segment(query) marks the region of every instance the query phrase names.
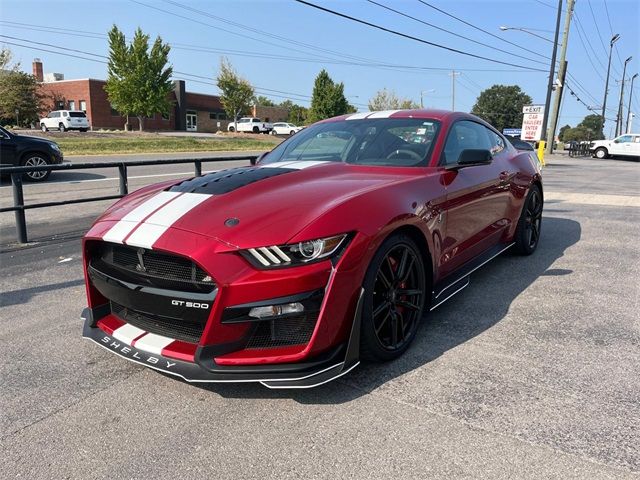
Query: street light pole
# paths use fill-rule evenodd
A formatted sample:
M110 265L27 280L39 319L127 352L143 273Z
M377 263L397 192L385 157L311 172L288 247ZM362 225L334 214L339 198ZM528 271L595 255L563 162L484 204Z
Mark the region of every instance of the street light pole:
M631 106L633 91L634 82L635 78L640 74L637 73L632 76L631 80L631 84L629 96L626 126L626 132L624 133L631 133L630 121L631 111Z
M605 87L605 89L602 110L602 120L603 130L604 132L604 127L606 119L605 118L605 111L607 99L610 73L612 53L612 49L616 41L620 38L620 34L615 34L610 41L610 47L608 65Z
M554 81L554 76L559 34L563 0L558 0L558 7L553 49L551 61L545 104L545 108L543 117L542 132L543 140L548 141L547 136L547 130L551 100Z
M499 29L503 31L512 30L518 30L536 37L541 39L550 43L553 43L553 41L545 37L532 32L528 29L519 27L500 26Z
M615 137L619 136L622 132L623 103L624 95L624 88L627 64L632 60L632 55L625 60L623 68L622 82L621 87L619 104L618 109L618 113L616 121L616 132Z

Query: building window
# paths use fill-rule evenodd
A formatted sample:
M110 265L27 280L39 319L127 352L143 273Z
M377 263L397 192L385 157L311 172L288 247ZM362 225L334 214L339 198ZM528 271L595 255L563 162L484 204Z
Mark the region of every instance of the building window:
M64 102L63 100L59 100L57 101L55 106L56 110L60 110L64 109Z
M209 115L209 119L212 120L216 120L217 118L217 114L212 112L210 112Z
M86 113L86 101L84 100L80 100L79 102L80 110Z
M68 103L68 109L71 110L75 110L75 101L73 100L69 100Z

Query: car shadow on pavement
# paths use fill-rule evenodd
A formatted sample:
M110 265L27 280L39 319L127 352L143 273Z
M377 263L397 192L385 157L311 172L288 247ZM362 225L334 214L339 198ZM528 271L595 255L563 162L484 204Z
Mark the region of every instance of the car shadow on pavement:
M78 172L53 171L48 179L44 182L49 184L53 183L68 182L78 182L88 180L95 180L108 178L105 175L92 173ZM11 181L10 176L2 175L0 178L0 186L7 186L11 185ZM38 183L30 182L24 179L23 185L35 185Z
M322 386L307 390L270 390L258 384L211 384L194 386L231 398L289 398L305 404L331 404L347 402L366 394L401 376L405 376L488 330L502 320L507 314L513 301L541 276L557 276L559 281L571 281L572 269L551 268L555 261L562 257L567 249L578 242L582 236L580 223L569 219L544 217L540 244L537 251L529 257L523 257L507 252L471 275L471 284L458 295L425 316L413 344L403 356L393 362L376 364L362 364L353 371L341 378Z

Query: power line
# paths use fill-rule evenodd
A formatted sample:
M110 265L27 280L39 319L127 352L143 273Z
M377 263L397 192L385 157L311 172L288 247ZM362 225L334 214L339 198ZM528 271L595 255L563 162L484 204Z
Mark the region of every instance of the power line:
M480 45L517 57L537 63L544 64L544 62L501 49L494 46L473 39L430 23L380 3L374 0L365 0L370 3L397 14L433 28L474 43Z
M592 66L594 70L601 79L605 82L605 79L600 72L600 69L594 64L590 54L587 48L580 29L579 26L579 22L576 22L577 28L576 29L577 33L586 55L587 59ZM596 57L595 57L598 61L600 60ZM604 69L604 66L601 67ZM577 21L577 16L576 19Z
M547 56L534 52L523 47L515 43L505 39L471 23L466 21L435 6L423 0L417 0L422 4L431 8L460 22L477 30L489 35L494 38L498 40L539 56L546 59L550 59Z
M587 0L587 4L588 4L595 27L598 34L598 38L605 54L605 57L609 56L602 38L602 35L599 29L598 23L595 17L591 2L590 0Z
M305 58L251 51L219 49L198 45L168 42L173 49L180 50L220 53L231 56L241 56L299 62L318 63L318 58ZM435 67L382 63L361 63L337 59L328 59L323 61L330 64L389 69L414 73L421 71L429 72L429 74L446 74L452 69L448 67ZM15 23L16 25L5 25L5 27L23 30L36 31L99 39L106 38L108 35L95 32L83 32L94 36L78 34L73 30L41 25L25 24L0 20L0 23ZM511 69L489 69L461 68L460 71L479 72L499 72L532 73L528 71Z
M425 44L463 55L496 63L511 66L528 70L541 71L546 71L544 70L502 61L479 55L432 42L388 28L333 10L314 4L305 0L295 0L296 2L352 21L404 38L416 41Z

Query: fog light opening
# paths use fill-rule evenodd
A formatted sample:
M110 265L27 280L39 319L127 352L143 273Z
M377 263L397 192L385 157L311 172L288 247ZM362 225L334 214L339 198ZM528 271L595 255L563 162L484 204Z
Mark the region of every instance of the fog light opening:
M292 303L277 305L255 307L250 310L248 315L251 317L260 319L292 314L296 314L304 312L304 306L300 303Z

